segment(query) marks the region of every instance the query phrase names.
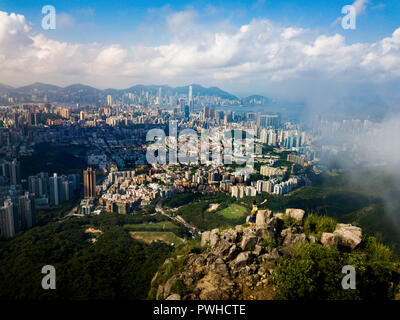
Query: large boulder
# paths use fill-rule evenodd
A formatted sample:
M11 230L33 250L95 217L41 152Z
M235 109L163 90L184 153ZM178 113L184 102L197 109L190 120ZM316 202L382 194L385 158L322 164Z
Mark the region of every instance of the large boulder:
M282 236L283 234L284 238L281 251L287 254L291 254L293 252L293 248L297 246L299 244L305 242L307 242L307 238L305 234L303 233L294 233L292 229L288 228L288 229L283 230L281 234Z
M270 210L259 210L256 217L256 227L259 228L264 228L268 225L270 220L273 216L272 211Z
M217 228L212 230L211 229L210 238L210 247L213 248L216 246L219 241L219 229Z
M212 250L212 252L218 256L224 256L228 254L231 246L232 246L232 243L231 243L226 240L219 240L215 245Z
M242 234L243 234L244 228L242 225L236 225L234 230L238 233L238 236Z
M246 234L248 235L244 235L242 239L241 244L240 246L243 251L249 250L253 250L255 246L257 243L257 238L255 235L251 234Z
M217 258L216 260L210 269L210 270L223 276L228 276L229 271L223 259L221 258Z
M265 228L266 226L266 216L265 214L266 210L259 210L256 216L256 228Z
M350 224L337 224L334 233L335 234L339 237L339 243L344 246L351 247L349 248L354 249L362 240L362 229L358 227L354 226Z
M210 237L211 233L210 231L206 231L202 233L201 238L201 246L206 246L210 241Z
M263 254L258 257L258 261L261 263L267 263L273 261L274 261L280 258L280 256L278 250L274 248L271 252Z
M226 300L231 299L234 292L235 283L228 278L220 275L213 272L210 272L198 282L195 291L200 291L198 298L201 300Z
M181 298L179 294L172 294L165 299L167 300L181 300Z
M271 228L269 228L265 227L267 228L262 228L256 229L256 236L260 239L274 238L275 234Z
M230 266L230 267L233 271L237 271L248 264L252 257L252 255L250 252L246 251L247 252L242 252L237 256L235 260L231 261Z
M302 224L304 219L305 211L301 209L297 209L289 208L290 209L286 209L286 215L297 223L300 224Z
M164 283L163 290L159 290L162 291L161 299L162 299L170 295L171 291L171 290L173 286L176 282L177 280L177 276L175 275L173 275L170 279L169 278L165 284Z
M219 237L221 238L219 239L225 240L229 242L234 243L236 242L238 237L238 233L236 230L232 229L226 229L228 230L221 231Z
M337 247L339 240L339 238L337 234L324 232L321 237L321 243L326 246L331 247Z
M240 252L240 248L235 244L233 244L230 248L228 253L225 257L224 256L225 260L230 261L234 259L238 254Z
M258 256L262 253L263 249L264 248L260 245L256 245L252 253L257 256Z

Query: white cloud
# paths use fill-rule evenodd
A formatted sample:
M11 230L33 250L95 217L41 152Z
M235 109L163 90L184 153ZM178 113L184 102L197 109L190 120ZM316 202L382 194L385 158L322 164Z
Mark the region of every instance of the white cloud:
M193 25L197 16L197 15L196 11L192 10L186 10L184 11L176 12L172 14L167 17L167 26L170 31L175 32L179 32L188 28Z
M354 7L356 11L356 14L361 14L365 12L366 6L371 2L368 0L355 0L353 4L352 4Z
M386 83L398 82L400 77L400 28L394 31L392 35L374 43L359 43L348 45L342 35L321 35L312 30L280 27L268 20L253 20L248 24L234 30L215 32L206 31L200 28L194 34L184 26L194 21L195 13L186 11L170 16L167 21L171 27L185 29L190 36L176 37L167 44L155 46L141 46L133 45L129 49L117 44L105 46L97 43L85 44L61 42L49 39L42 34L35 34L23 16L0 12L0 80L7 84L18 85L39 81L65 85L77 82L81 82L100 87L127 87L136 83L167 83L174 85L197 82L206 85L218 85L235 92L252 92L265 93L273 90L287 96L305 97L314 95L317 88L321 90L321 99L325 95L342 94L341 90L351 92L355 86L360 84L384 88Z

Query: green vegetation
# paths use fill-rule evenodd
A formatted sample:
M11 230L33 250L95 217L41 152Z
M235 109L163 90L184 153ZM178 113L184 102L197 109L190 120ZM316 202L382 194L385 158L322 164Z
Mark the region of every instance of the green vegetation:
M57 220L57 219L62 217L70 211L77 205L79 204L79 197L75 196L73 199L65 202L63 204L56 208L48 209L41 209L37 210L37 224L39 225L43 225L49 222L51 222Z
M162 200L162 204L164 207L175 208L192 202L201 197L201 195L200 194L192 193L182 193L180 194L175 195L172 197L166 198Z
M179 209L176 214L182 216L183 219L191 223L197 227L202 230L209 230L214 228L227 227L234 226L245 222L245 215L237 218L230 216L226 217L226 215L213 212L206 212L210 204L206 201L198 201L185 206Z
M309 176L313 182L313 186L305 187L288 196L278 196L265 193L252 198L246 197L240 200L250 204L254 199L259 203L265 199L269 201L259 209L270 209L275 212L285 212L285 208L300 208L313 215L331 217L341 223L349 223L360 226L364 233L375 236L380 241L387 245L398 254L400 253L400 235L398 231L400 220L395 213L400 209L400 196L393 193L396 189L394 181L378 172L360 172L353 180L348 177L349 173L332 175L328 174L322 174L318 176L311 174ZM386 186L378 191L376 186L371 184L370 179L376 184ZM387 199L387 194L391 195L390 203Z
M150 281L157 270L171 251L171 247L161 242L155 242L150 245L134 240L119 224L130 218L111 215L100 215L100 216L76 218L60 223L56 222L33 228L0 245L0 299L22 299L26 300L61 299L85 300L96 299L145 299L150 288ZM42 275L41 270L44 265L53 265L57 272L57 290L42 290L41 285ZM93 244L88 241L88 235L83 232L89 226L101 229L104 233L97 237L97 242Z
M236 204L231 204L230 206L222 210L217 212L217 214L221 215L226 218L229 219L237 219L241 218L246 215L248 211L246 207Z
M353 300L366 299L393 299L400 280L400 275L398 265L389 254L390 250L372 238L367 241L366 250L355 251L350 253L342 252L340 250L312 243L307 243L299 245L293 255L281 259L273 274L273 278L277 286L277 291L275 299L286 300L336 300L349 299ZM356 284L356 290L344 290L341 286L343 275L341 271L344 265L353 265L357 271Z
M170 254L170 257L165 262L158 270L157 278L155 280L152 284L151 288L148 295L148 299L153 300L156 298L157 289L159 285L164 283L170 278L174 275L182 271L187 261L188 256L190 253L194 253L198 254L203 252L204 248L200 244L199 240L190 240L185 244L177 247L174 252ZM178 288L174 288L184 293L186 288L184 284L178 282ZM198 277L202 276L198 273ZM195 281L197 279L192 279Z
M28 176L36 174L40 172L48 172L49 174L56 173L63 174L76 173L80 174L86 167L86 155L87 147L83 146L65 145L60 145L48 143L43 143L35 145L35 150L31 156L21 158L21 173L23 178L27 178Z
M308 235L313 235L320 239L323 232L330 232L330 233L334 231L336 226L336 222L333 218L324 216L318 216L311 214L309 214L304 223L304 232Z

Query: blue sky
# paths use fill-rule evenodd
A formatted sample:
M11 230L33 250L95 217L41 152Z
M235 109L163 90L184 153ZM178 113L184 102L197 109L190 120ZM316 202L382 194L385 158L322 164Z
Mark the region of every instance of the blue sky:
M339 33L345 35L347 43L362 42L372 42L390 35L399 26L400 16L400 2L395 0L388 1L371 0L367 3L365 12L357 16L357 30L342 30L340 23L332 25L336 18L341 15L341 7L353 2L346 0L325 0L321 1L305 0L283 1L270 0L238 1L175 1L171 2L159 1L122 1L86 0L82 1L72 0L67 1L3 0L0 4L0 10L23 14L33 25L35 29L39 29L42 17L41 10L42 6L50 4L56 8L57 14L63 15L65 24L54 30L44 31L47 37L63 41L87 43L96 41L106 44L118 43L124 45L135 43L146 43L161 44L167 42L170 35L165 34L164 29L166 16L171 13L186 10L196 10L198 23L209 28L217 28L222 23L228 23L234 26L238 26L249 23L254 18L265 18L273 21L285 27L298 27L312 29L325 34Z

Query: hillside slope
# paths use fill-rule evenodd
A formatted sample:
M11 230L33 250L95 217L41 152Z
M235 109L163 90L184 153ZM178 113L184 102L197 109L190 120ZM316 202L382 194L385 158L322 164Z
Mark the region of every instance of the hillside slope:
M285 214L274 214L268 210L262 210L258 213L256 231L251 231L246 227L239 225L233 228L223 230L215 229L203 233L200 247L188 246L174 257L166 260L154 277L149 295L149 299L217 300L288 299L392 299L396 297L399 281L399 265L388 248L376 242L373 237L363 238L361 229L348 224L337 224L332 218L310 216L304 221L304 211L299 209L287 209ZM342 268L346 265L353 265L357 273L357 287L353 290L343 290L342 285Z

